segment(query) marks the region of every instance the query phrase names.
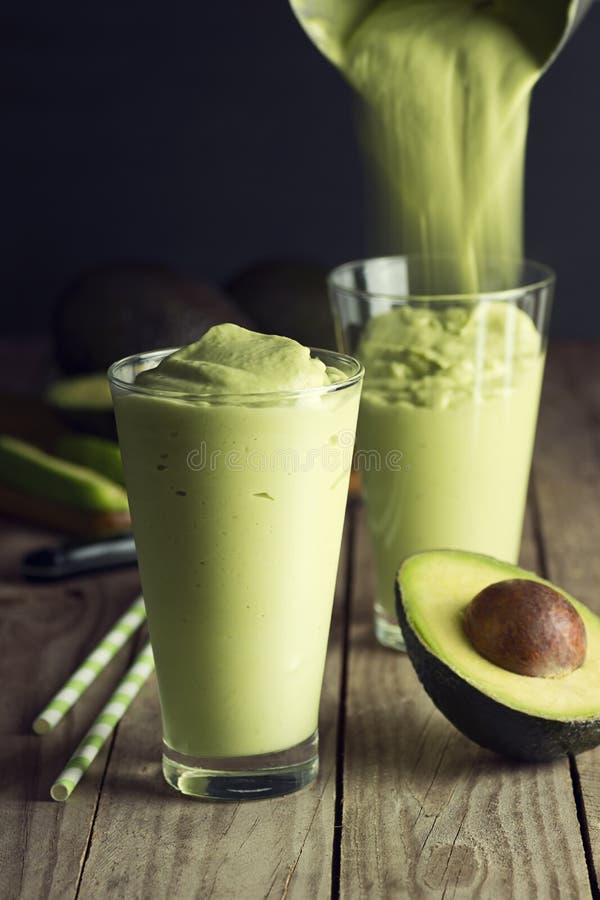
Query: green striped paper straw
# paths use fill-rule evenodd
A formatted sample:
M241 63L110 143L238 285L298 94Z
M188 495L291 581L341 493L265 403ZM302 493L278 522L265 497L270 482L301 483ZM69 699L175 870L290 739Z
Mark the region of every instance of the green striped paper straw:
M118 621L54 697L33 723L33 731L38 734L46 734L52 731L129 638L145 620L146 614L143 597L139 596L129 609Z
M57 801L66 801L93 761L135 697L139 692L154 668L154 661L149 641L137 656L133 665L128 671L99 715L75 751L65 768L52 786L50 792L52 798Z

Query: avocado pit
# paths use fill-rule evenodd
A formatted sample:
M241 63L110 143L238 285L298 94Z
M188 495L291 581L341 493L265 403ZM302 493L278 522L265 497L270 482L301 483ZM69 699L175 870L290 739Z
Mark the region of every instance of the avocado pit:
M581 616L562 594L545 584L527 579L509 579L491 584L479 592L464 610L464 630L470 642L480 655L499 666L514 673L529 676L550 678L562 677L580 667L584 662L586 650L586 630Z

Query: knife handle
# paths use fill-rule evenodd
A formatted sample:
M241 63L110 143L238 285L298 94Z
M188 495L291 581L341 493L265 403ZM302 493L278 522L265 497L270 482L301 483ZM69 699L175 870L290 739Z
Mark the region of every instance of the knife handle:
M109 569L117 566L134 565L137 561L133 535L129 532L108 538L86 542L72 543L39 549L26 555L21 562L21 574L29 580L55 580L89 572Z

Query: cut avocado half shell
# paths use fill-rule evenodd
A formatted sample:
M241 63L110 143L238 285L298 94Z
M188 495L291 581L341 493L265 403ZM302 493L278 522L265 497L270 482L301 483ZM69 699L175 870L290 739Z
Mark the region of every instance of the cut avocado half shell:
M70 377L57 381L47 389L45 396L48 403L67 425L78 430L114 440L116 436L116 427L109 384L105 373L94 373L94 374Z
M124 485L123 465L118 444L114 441L94 435L78 433L65 433L59 437L54 448L57 456L61 458L89 468L119 484Z
M92 512L117 513L128 513L127 495L124 488L90 469L50 455L30 444L7 435L0 435L0 484L29 496Z
M584 751L600 744L600 618L579 601L534 573L484 555L452 550L424 551L407 558L400 568L396 583L397 612L408 654L422 684L437 707L461 732L482 746L512 758L528 761L544 761ZM468 638L464 626L464 612L472 599L488 586L509 579L524 579L547 585L563 596L576 610L584 623L587 639L586 657L580 668L560 677L533 677L506 670L480 655Z

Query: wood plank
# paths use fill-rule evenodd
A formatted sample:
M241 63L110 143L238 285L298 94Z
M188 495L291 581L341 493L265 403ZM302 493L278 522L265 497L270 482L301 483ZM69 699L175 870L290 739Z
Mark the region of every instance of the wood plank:
M600 555L598 551L600 536L600 345L579 343L555 346L551 351L544 388L543 405L538 436L534 479L547 567L547 576L600 613ZM584 826L592 858L590 862L596 889L600 876L600 747L577 757L576 766L581 785Z
M529 900L533 898L583 898L591 896L567 761L534 767L505 760L476 746L453 728L429 701L406 656L379 647L372 634L373 572L363 513L359 514L354 555L343 786L344 821L341 859L340 896L349 900L368 897L421 898L492 898L496 900ZM528 520L525 544L527 565L536 566L532 526Z
M283 897L316 900L330 896L336 777L336 744L346 596L346 540L344 542L320 714L320 744L321 772L316 784L296 794L274 800L228 804L196 801L180 796L167 787L160 772L160 718L155 684L148 685L121 725L108 768L81 887L80 900L95 900L100 896L139 898L239 898Z
M600 613L600 595L597 588L600 581L600 555L597 550L600 533L600 389L596 383L600 376L600 347L578 343L554 346L551 351L545 379L534 467L534 481L540 516L541 531L549 570L548 576Z
M57 804L49 799L49 788L128 663L131 648L124 648L83 700L50 735L39 737L31 733L31 724L35 716L140 589L135 568L99 577L74 579L62 585L28 585L16 577L17 561L21 553L52 535L4 526L0 532L2 580L0 584L0 657L2 668L2 690L0 694L0 835L0 896L5 900L16 898L74 898L107 754L98 758L75 796L66 804Z

